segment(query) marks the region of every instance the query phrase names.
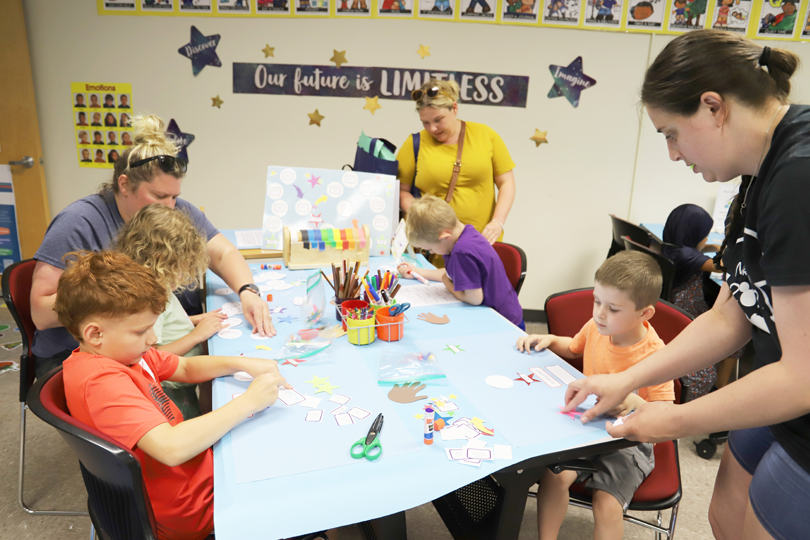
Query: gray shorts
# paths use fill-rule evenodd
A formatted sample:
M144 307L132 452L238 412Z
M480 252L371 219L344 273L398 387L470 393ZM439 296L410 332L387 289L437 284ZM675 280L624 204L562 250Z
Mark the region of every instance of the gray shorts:
M587 489L592 490L600 490L608 493L618 500L625 512L635 492L644 480L652 471L654 467L653 445L649 443L644 443L637 446L588 457L598 468L597 473L585 472L579 473L576 482L579 483L584 482Z

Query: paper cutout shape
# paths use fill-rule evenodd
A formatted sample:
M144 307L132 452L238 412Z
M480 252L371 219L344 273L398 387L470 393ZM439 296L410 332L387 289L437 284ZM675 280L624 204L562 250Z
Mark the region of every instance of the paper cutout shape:
M339 394L334 394L329 400L330 402L334 402L339 404L344 405L351 399L350 397L341 395Z
M448 344L443 350L447 350L452 352L456 354L460 352L467 352L458 345L450 345Z
M375 111L382 108L378 101L380 96L375 96L373 97L365 97L366 101L366 105L364 107L365 110L369 110L373 116Z
M513 386L513 381L507 377L500 375L494 375L486 378L485 381L490 386L501 389L505 389L509 388Z
M305 401L306 398L294 389L288 389L280 386L278 394L279 400L281 400L285 405L290 406Z
M321 384L328 382L329 377L322 378L315 376L313 376L311 380L306 381L304 382L309 383L313 385L313 387L316 387Z
M578 107L580 98L580 93L584 90L590 88L596 84L596 81L583 73L583 64L582 57L578 56L569 66L550 65L549 69L554 79L554 84L548 94L548 98L564 97L570 102L573 107Z
M458 396L455 394L450 394L449 397L449 399L456 399Z
M272 351L272 348L264 345L259 345L254 347L257 350L263 350Z
M617 417L617 418L613 423L613 425L614 427L618 426L623 425L625 417L627 416L623 416L621 417Z
M419 419L424 419L424 414L419 413L415 415L414 414L414 418Z
M311 186L311 188L313 188L317 185L321 185L321 176L310 175L312 177L306 180Z
M274 48L269 46L269 44L267 44L265 48L261 50L265 53L265 58L270 57L274 57Z
M513 379L516 381L520 381L524 382L528 385L530 385L535 382L540 382L533 378L533 374L529 375L518 373L519 378Z
M428 398L424 395L421 396L415 395L425 388L425 385L418 382L406 383L401 386L399 384L395 384L388 394L388 398L393 401L401 404L414 402Z
M225 103L220 98L218 94L216 97L211 98L212 100L212 107L216 107L220 109L221 109L221 104Z
M354 417L362 420L368 417L372 413L366 410L359 407L355 407L348 411L348 414Z
M241 325L243 323L243 319L238 318L234 317L231 317L222 322L224 324L231 328Z
M494 429L488 428L484 426L485 421L477 417L472 418L472 422L476 429L477 429L485 435L494 436Z
M310 422L321 422L323 415L323 410L311 409L313 410L308 411L305 418L305 421Z
M344 64L348 63L345 55L347 51L341 51L333 50L333 56L330 61L335 63L336 67L340 68Z
M340 386L332 386L329 382L325 382L315 386L316 390L315 393L325 392L332 395L334 389L340 388Z
M305 363L306 361L307 360L299 359L287 359L281 364L284 365L292 365L296 367L301 363Z
M323 399L307 395L304 401L301 402L299 406L303 407L312 408L316 408Z
M432 56L431 55L429 51L430 47L429 46L425 46L420 44L420 48L417 52L421 57L423 59L428 56Z
M180 130L179 126L175 120L171 118L166 131L174 136L181 146L177 153L177 156L189 161L188 154L186 148L195 140L195 136L189 133L185 133Z
M335 419L338 426L350 425L354 423L352 416L347 413L340 413L335 415Z
M233 377L237 380L244 382L249 382L251 381L255 378L249 374L248 373L243 371L240 371L233 374Z
M575 420L576 416L580 416L584 413L575 411L575 410L565 413L562 412L563 406L559 406L560 410L557 414L561 414L567 416L573 420Z
M242 330L227 328L217 333L217 337L218 336L224 339L236 339L242 335Z
M537 147L544 143L548 143L547 136L548 131L544 131L542 132L536 128L534 136L530 137L530 140L534 141Z
M310 125L314 124L321 128L321 121L326 117L319 113L318 109L316 109L313 113L309 113L307 114L310 119L309 125Z
M421 321L427 322L433 324L441 325L446 324L450 322L449 318L446 314L441 316L442 317L437 316L432 313L428 312L429 313L422 313L418 314L417 319Z
M204 36L195 26L191 26L191 35L190 42L179 49L178 52L191 60L192 64L193 75L197 76L205 66L221 67L221 61L216 53L216 49L220 40L220 35Z
M347 407L346 407L342 405L339 406L330 412L330 414L335 415L339 414L346 411L347 409Z
M278 317L278 322L283 323L293 323L291 322L299 319L290 315L286 316L282 316Z

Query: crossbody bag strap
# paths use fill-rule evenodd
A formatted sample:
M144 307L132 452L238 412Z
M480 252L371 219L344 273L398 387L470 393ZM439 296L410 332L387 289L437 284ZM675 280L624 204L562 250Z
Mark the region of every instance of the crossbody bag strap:
M445 199L448 203L452 201L453 195L460 171L466 127L466 123L461 120L461 126L458 137L458 150L456 160L454 164L452 177L451 178L447 195Z

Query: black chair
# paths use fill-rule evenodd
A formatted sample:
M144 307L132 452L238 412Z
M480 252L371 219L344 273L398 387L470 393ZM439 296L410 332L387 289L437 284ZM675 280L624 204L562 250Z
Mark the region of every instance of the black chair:
M27 394L34 383L35 375L35 357L31 351L34 336L35 326L31 317L31 309L30 296L34 269L36 265L36 259L28 259L13 264L4 270L2 277L2 288L4 301L19 329L22 343L20 358L19 385L20 419L20 447L18 479L18 502L27 513L34 515L87 516L86 512L77 511L39 510L34 509L25 502L24 497L25 432L26 428Z
M672 261L661 254L656 252L651 249L640 244L625 236L624 241L626 249L645 253L653 257L661 269L663 281L660 299L671 302L672 287L675 274L675 265Z
M612 222L612 243L607 258L611 257L617 253L625 250L623 238L628 237L632 240L645 247L649 247L651 241L649 233L644 229L636 225L617 217L613 214L609 214Z

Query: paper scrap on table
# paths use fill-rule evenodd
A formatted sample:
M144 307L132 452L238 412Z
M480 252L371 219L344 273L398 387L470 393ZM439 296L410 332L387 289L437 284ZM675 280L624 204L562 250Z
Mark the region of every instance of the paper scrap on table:
M474 439L468 441L463 448L485 448L487 444L486 441L479 439Z
M458 460L466 459L465 451L462 449L449 448L445 448L445 451L449 460L457 461Z
M620 417L618 417L613 423L614 428L616 426L622 425L624 422L624 416Z
M226 339L234 339L238 338L242 336L242 331L237 329L226 328L226 329L220 331L216 334L221 338Z
M494 458L499 459L512 460L512 447L509 445L500 445L496 444L494 447Z
M322 418L323 414L323 410L314 410L314 409L307 412L305 419L305 421L310 422L320 422Z
M304 297L295 297L294 299L293 297L292 303L297 306L301 306L303 303L305 299Z
M335 415L345 412L347 409L347 407L341 405L331 411L330 414Z
M428 285L410 286L405 286L401 287L397 295L397 302L401 304L408 303L413 307L452 303L459 303L460 301L448 291L443 283L432 283Z
M481 460L469 459L463 459L458 462L467 465L476 467L480 467L481 463Z
M328 401L338 403L342 405L348 402L351 398L341 395L337 394L334 394Z
M279 400L283 402L285 405L290 406L305 401L305 397L298 392L294 389L288 389L280 386L278 394Z
M244 321L242 319L235 317L231 317L222 322L230 328L241 325Z
M547 370L557 377L562 383L567 385L572 382L578 380L572 374L563 367L559 365L553 365L551 366L547 366Z
M546 373L542 368L538 367L530 368L530 371L543 382L547 384L550 388L560 387L561 385L558 381Z
M318 406L321 400L323 399L307 395L304 401L301 402L299 406L304 407L314 408Z
M466 450L466 459L471 460L492 460L492 450L488 448L477 448L467 447Z
M348 411L348 414L362 420L369 416L371 413L368 411L359 407L355 407Z
M243 313L241 303L237 302L227 302L220 308L220 312L228 317L239 314Z
M341 413L335 415L335 419L339 427L340 426L349 425L355 423L351 416L347 413Z
M235 379L240 381L247 382L251 381L255 378L246 372L242 371L241 371L233 374L233 375Z
M235 233L237 248L255 247L257 249L261 246L262 234L262 229L257 229L255 230L236 230Z
M486 384L496 388L502 389L506 389L512 387L514 383L510 378L500 375L492 375L485 379Z
M459 408L455 403L449 402L443 402L441 405L437 404L437 408L442 412L447 412L459 410Z

